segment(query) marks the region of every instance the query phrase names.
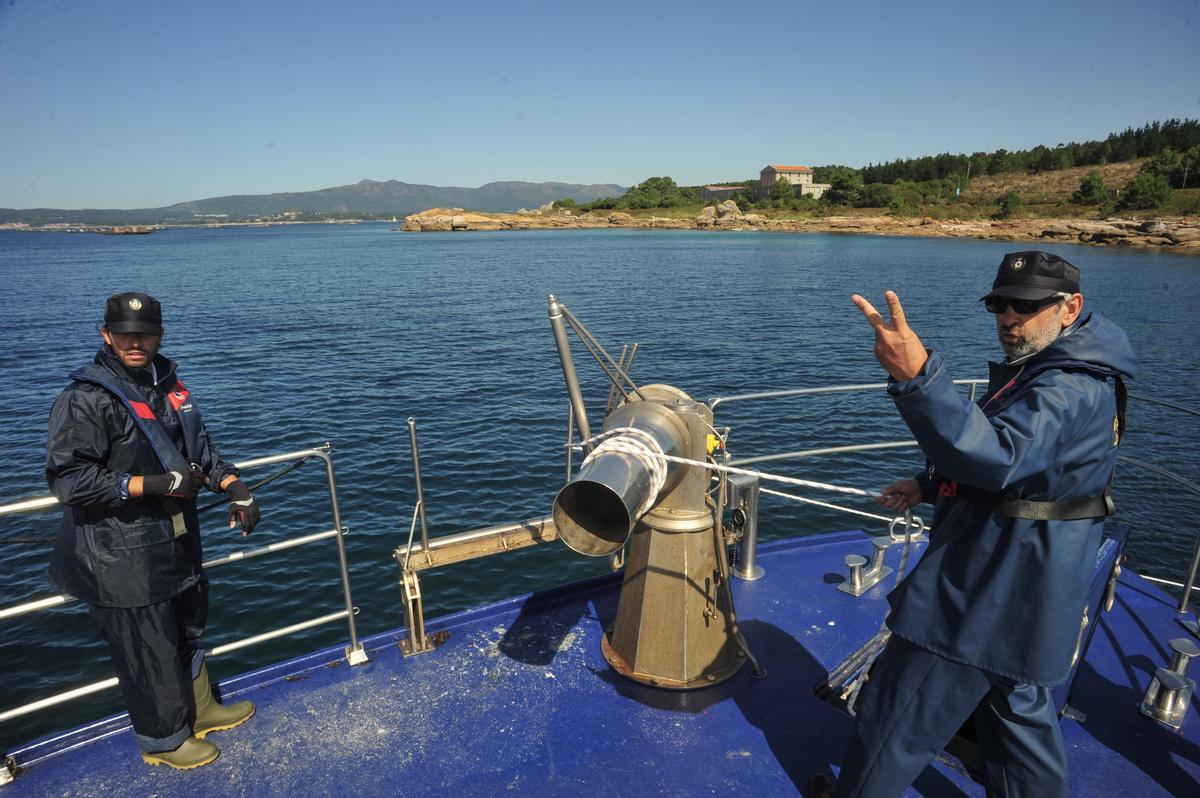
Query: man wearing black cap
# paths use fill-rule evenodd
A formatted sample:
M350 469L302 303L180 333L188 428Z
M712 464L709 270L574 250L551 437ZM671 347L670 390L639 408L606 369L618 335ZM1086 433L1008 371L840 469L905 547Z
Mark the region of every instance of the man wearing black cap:
M875 330L875 355L890 376L888 390L927 459L927 469L916 478L886 486L879 503L900 512L925 500L935 504L930 543L921 560L889 597L891 636L859 697L853 732L837 783L838 796L895 796L903 792L969 718L973 718L990 795L1054 797L1067 795L1067 764L1051 689L1068 675L1103 529L1123 415L1124 379L1135 375L1135 358L1124 332L1097 313L1084 314L1078 269L1059 257L1042 251L1006 254L983 306L994 315L1005 362L992 363L988 391L976 406L959 393L938 351L928 351L908 325L897 294L888 290L889 323L859 294L852 299Z
M254 715L250 701L222 707L213 697L199 640L207 619L208 587L204 573L195 498L202 484L230 497L230 528L239 523L247 536L260 518L257 504L231 464L224 462L202 421L195 401L176 375L176 363L158 354L163 334L160 303L151 296L130 292L108 298L101 333L104 343L91 363L71 374L72 382L57 399L50 414L46 476L53 494L66 506L50 564L50 581L59 589L84 601L107 644L144 761L183 769L205 765L217 758L218 747L203 739L209 732L232 728Z

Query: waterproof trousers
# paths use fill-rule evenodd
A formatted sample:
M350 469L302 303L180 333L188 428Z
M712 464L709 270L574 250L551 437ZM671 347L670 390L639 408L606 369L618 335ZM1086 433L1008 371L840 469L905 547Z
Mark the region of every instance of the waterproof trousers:
M208 604L208 585L204 580L168 600L137 608L115 608L90 605L90 615L109 647L111 658L140 749L148 753L175 750L190 736L194 717L193 681L198 675L204 659L199 640L206 624Z
M858 701L854 727L837 782L837 797L893 798L902 794L969 718L973 716L989 795L1017 798L1064 798L1067 794L1067 763L1060 727L1049 688L1022 683L946 659L893 635L876 663Z

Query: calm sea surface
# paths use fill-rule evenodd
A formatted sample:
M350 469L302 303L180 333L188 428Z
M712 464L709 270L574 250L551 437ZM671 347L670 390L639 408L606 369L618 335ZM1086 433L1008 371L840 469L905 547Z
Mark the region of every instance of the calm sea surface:
M659 231L574 231L421 235L391 233L387 224L161 231L145 237L0 232L0 303L7 332L0 350L0 503L42 495L47 413L71 370L95 354L104 297L125 290L145 290L164 302L165 354L175 359L227 459L244 459L332 442L360 634L384 631L404 622L392 550L406 539L415 500L405 418L417 417L429 524L434 536L546 514L563 477L566 396L546 312L546 295L554 292L610 350L640 341L634 379L675 384L699 399L748 391L882 380L869 329L847 297L859 290L880 304L886 287L900 292L911 324L927 345L943 351L957 377L981 377L997 351L993 321L980 304L1003 252L1023 248L1012 243L843 236ZM1087 303L1127 329L1143 367L1131 391L1195 407L1200 384L1195 312L1200 305L1200 258L1135 251L1055 247L1082 270ZM209 646L342 609L334 543L325 542L213 570ZM883 391L860 396L737 404L718 410L718 423L730 425L733 456L909 437ZM84 607L74 605L0 624L1 710L111 674ZM431 616L606 571L607 565L556 545L437 570L422 578L427 611ZM1123 466L1116 484L1119 518L1135 524L1129 563L1141 572L1181 579L1198 525L1198 501L1156 478ZM249 542L223 528L221 510L205 517L205 544L208 557L331 528L322 470L314 461L259 492L265 518ZM1127 454L1200 480L1200 436L1196 418L1136 402L1130 410ZM774 472L870 488L915 472L922 462L915 449L833 460L771 464ZM0 607L52 593L44 580L48 545L0 545ZM764 497L761 531L768 538L860 527L858 518ZM0 726L0 750L120 708L115 690L34 718ZM214 673L225 676L346 639L345 626L331 625L215 660ZM50 537L59 513L0 518L0 539ZM595 426L607 389L600 371L577 345L576 357Z

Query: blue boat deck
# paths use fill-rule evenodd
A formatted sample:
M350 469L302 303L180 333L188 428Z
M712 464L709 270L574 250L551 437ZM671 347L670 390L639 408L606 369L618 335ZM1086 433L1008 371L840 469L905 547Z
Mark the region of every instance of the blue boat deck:
M637 685L612 673L600 654L600 636L616 609L619 580L614 576L502 602L432 621L428 631L441 642L436 651L405 659L394 631L364 640L372 661L349 668L338 649L330 649L223 682L222 693L256 701L258 714L244 726L211 736L223 754L210 766L184 772L143 765L123 715L15 752L24 770L0 796L227 795L564 795L584 791L615 795L795 794L814 772L836 773L850 722L845 713L813 695L826 673L877 631L894 575L857 600L837 590L845 554L869 551L869 541L856 531L777 542L759 549L765 579L733 584L739 620L752 650L768 671L766 679L752 679L749 665L723 684L685 693ZM1063 719L1074 795L1200 795L1200 704L1194 699L1181 734L1142 717L1137 706L1155 667L1168 661L1167 640L1184 635L1169 598L1126 570L1111 611L1102 615L1069 700L1083 720ZM924 772L909 794L929 796L984 795L955 759L945 755ZM897 566L899 547L891 548L888 565Z

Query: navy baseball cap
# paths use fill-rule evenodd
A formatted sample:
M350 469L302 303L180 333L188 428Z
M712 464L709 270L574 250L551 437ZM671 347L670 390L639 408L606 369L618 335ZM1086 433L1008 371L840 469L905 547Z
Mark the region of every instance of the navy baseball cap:
M160 302L149 295L137 292L127 292L109 297L106 301L104 320L106 328L112 333L120 334L129 333L140 333L160 336L163 332Z
M1046 299L1059 292L1080 293L1079 270L1061 257L1042 251L1026 251L1005 254L990 292L980 299L1003 298L1034 300Z

